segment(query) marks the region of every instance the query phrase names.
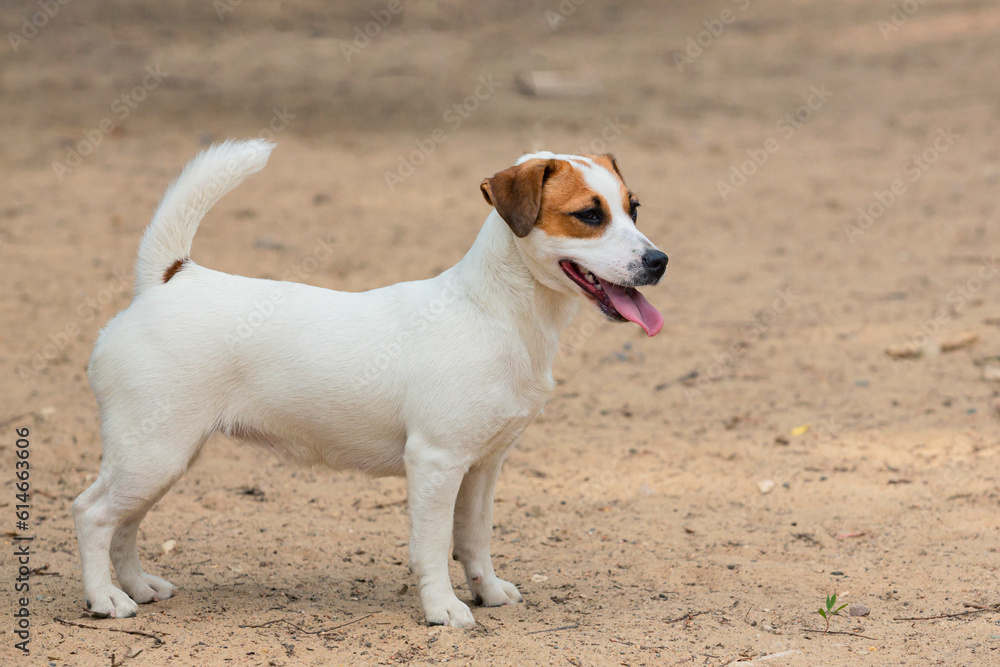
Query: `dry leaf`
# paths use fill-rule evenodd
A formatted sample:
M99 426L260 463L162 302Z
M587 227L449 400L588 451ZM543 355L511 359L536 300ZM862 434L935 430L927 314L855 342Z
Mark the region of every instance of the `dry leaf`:
M971 332L965 332L957 336L941 342L940 346L941 352L949 352L970 346L978 340L978 335Z

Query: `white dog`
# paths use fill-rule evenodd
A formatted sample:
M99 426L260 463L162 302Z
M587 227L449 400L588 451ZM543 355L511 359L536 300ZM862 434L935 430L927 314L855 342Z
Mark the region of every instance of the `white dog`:
M552 366L560 334L584 299L614 321L635 321L650 337L661 331L663 318L634 287L658 283L668 260L635 226L637 199L626 187L612 156L532 154L481 183L482 194L493 207L469 253L456 265L433 279L401 283L362 293L345 293L300 284L234 276L198 266L188 256L199 221L219 198L264 166L274 145L259 140L221 143L193 159L165 194L138 248L134 300L100 334L87 371L101 411L104 454L99 477L73 504L88 609L98 616L133 617L139 604L167 599L176 591L172 584L141 569L136 532L145 514L185 472L211 435L221 433L269 448L297 462L408 478L410 568L419 580L420 599L427 622L468 628L476 624L469 607L457 598L450 582L447 557L452 536L454 558L462 562L474 602L487 607L520 602L517 587L496 577L490 555L494 487L505 455L553 390ZM121 590L111 582L112 562Z

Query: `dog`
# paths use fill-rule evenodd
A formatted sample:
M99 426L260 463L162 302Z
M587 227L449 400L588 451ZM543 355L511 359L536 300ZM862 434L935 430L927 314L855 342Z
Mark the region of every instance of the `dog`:
M639 200L626 186L614 157L534 153L481 182L481 194L493 208L469 252L455 266L428 280L404 282L357 294L294 283L242 277L203 268L189 259L199 221L220 198L265 165L274 145L258 139L214 144L190 162L166 192L139 244L133 300L99 334L87 372L100 410L104 454L98 479L73 502L87 608L98 617L131 617L138 604L168 599L177 591L170 582L142 570L137 549L137 530L146 513L186 471L212 434L222 434L263 447L300 464L358 470L376 476L406 476L408 488L410 570L418 577L421 606L428 624L470 628L476 623L469 607L456 596L449 577L448 550L462 564L474 603L484 606L515 604L523 599L515 585L496 577L490 554L494 489L505 455L541 409L554 387L552 368L560 333L585 301L613 321L633 321L652 337L662 329L663 318L635 287L659 283L669 259L635 226ZM120 588L111 582L112 563Z

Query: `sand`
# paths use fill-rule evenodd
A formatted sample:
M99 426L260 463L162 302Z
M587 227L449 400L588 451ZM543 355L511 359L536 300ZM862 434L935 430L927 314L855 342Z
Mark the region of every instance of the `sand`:
M1000 664L998 462L1000 385L993 379L1000 349L1000 247L998 240L1000 13L992 3L736 2L429 3L415 1L361 39L388 3L160 3L144 10L124 2L63 4L29 40L0 43L0 101L6 133L0 148L0 294L4 323L0 343L3 623L0 663L21 665L353 665L446 662L482 665L979 665ZM97 410L84 370L99 327L130 301L132 260L142 231L169 180L204 144L230 136L273 136L279 144L266 170L222 201L203 222L192 255L202 266L353 291L434 275L461 258L488 212L478 183L532 149L612 151L642 204L638 224L671 258L663 284L644 292L667 318L662 334L650 340L634 325L612 325L585 308L563 337L553 397L506 462L497 491L493 552L498 574L521 587L524 605L473 610L480 625L469 631L425 627L407 564L405 483L287 465L240 443L217 439L143 523L139 545L145 568L179 585L176 598L142 607L136 619L91 619L85 611L70 503L96 477L101 455ZM14 649L15 427L30 430L32 556L29 657ZM583 86L584 97L531 97L515 84L518 73L557 70ZM868 617L833 616L829 635L817 610L835 592L840 602L868 606ZM18 0L0 8L5 34L19 31L40 5ZM469 598L457 565L451 570L460 598Z

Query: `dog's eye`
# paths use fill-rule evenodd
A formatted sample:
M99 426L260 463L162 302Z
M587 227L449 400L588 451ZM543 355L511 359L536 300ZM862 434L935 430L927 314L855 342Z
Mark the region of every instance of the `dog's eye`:
M600 210L596 208L592 208L572 213L575 217L586 224L595 226L600 224L602 221L602 215Z
M632 202L630 210L630 216L634 223L637 221L637 210L640 205L638 202Z

